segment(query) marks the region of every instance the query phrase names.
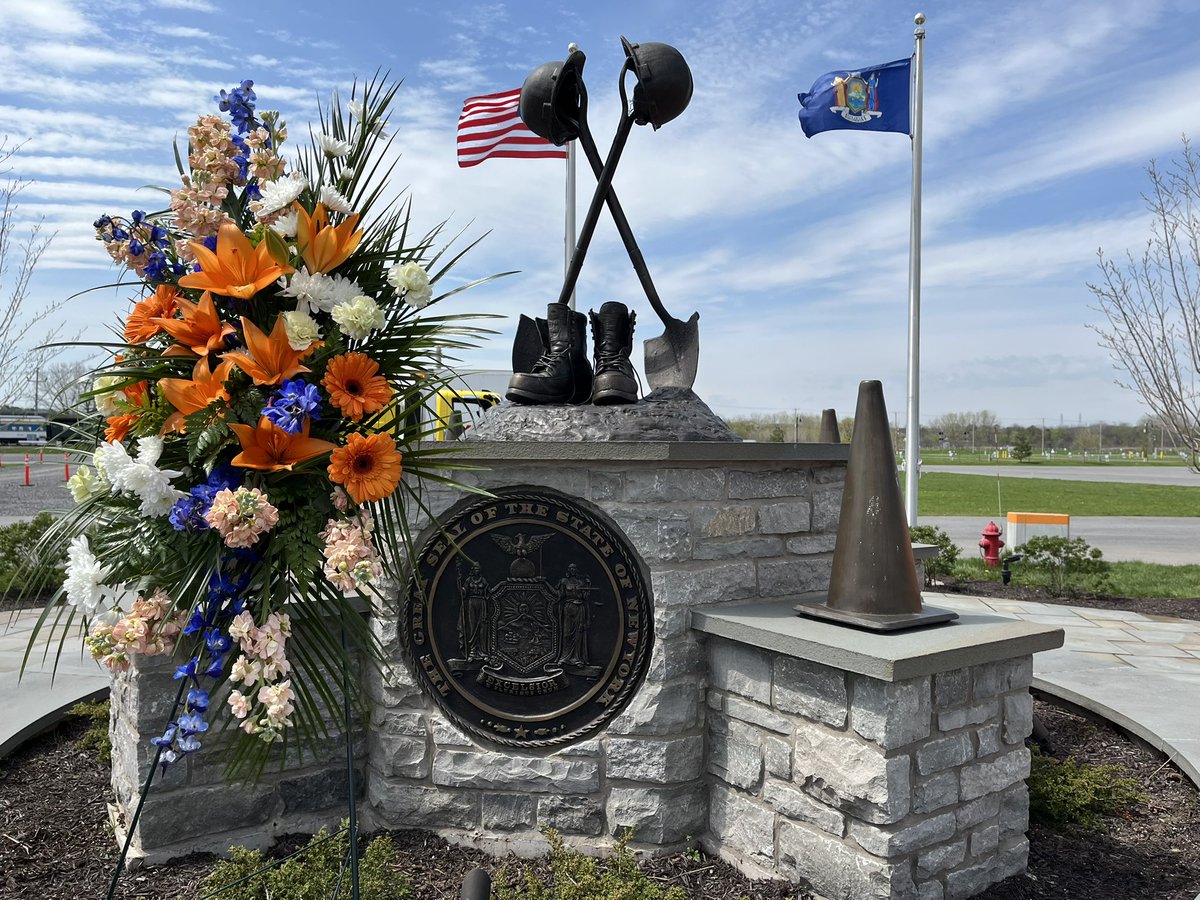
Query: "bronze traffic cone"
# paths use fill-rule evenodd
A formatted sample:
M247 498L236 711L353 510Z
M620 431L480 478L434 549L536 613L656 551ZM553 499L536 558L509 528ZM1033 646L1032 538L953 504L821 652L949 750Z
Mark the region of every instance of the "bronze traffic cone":
M955 612L923 606L898 478L881 382L864 380L860 384L829 592L824 603L797 605L797 613L879 631L898 630L957 619Z
M819 439L819 442L826 443L841 444L841 438L835 409L826 409L822 411Z

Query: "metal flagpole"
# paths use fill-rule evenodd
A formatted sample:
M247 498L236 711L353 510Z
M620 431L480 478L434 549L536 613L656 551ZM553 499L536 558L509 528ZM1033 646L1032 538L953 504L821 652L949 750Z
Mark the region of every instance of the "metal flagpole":
M922 122L923 48L925 15L919 12L915 17L915 45L912 89L913 93L912 116L912 201L910 227L909 308L908 393L905 457L905 503L907 520L910 527L916 526L918 519L918 495L920 452L919 400L920 386L919 370L920 330L921 228Z
M576 242L576 141L567 141L566 174L565 222L564 233L564 278L569 271ZM573 287L568 303L570 309L575 310L576 295ZM578 51L578 45L573 42L568 45L568 54Z

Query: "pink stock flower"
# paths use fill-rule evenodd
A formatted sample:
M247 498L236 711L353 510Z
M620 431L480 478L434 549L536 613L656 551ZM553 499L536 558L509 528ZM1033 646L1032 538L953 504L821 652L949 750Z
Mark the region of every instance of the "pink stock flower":
M278 522L278 511L260 489L241 487L234 491L227 488L217 493L209 511L205 516L205 521L219 532L228 547L239 548L252 546Z
M322 552L326 560L323 570L327 579L343 593L350 593L379 579L382 575L382 563L370 537L374 522L368 513L362 511L357 518L339 521L331 518L320 535L325 544Z
M240 691L235 690L230 693L228 699L228 703L234 716L240 719L244 719L249 713L251 709L251 705L249 701Z

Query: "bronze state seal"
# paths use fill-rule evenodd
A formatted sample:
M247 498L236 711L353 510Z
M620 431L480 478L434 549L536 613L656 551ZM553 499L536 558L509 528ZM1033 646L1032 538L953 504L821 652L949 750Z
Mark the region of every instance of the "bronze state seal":
M444 514L416 558L400 624L410 665L420 684L452 721L469 733L491 743L520 748L552 748L587 738L618 714L637 691L648 665L653 641L653 608L639 558L618 527L596 509L545 488L514 488L498 491L494 499L465 499Z

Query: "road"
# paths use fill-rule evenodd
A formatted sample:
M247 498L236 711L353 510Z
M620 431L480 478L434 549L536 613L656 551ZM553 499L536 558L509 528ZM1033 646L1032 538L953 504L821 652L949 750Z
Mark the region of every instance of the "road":
M1200 487L1200 476L1185 467L1154 467L1140 468L1133 466L1005 466L983 465L961 466L933 464L921 466L922 474L932 472L1008 478L1027 478L1099 482L1110 482Z
M24 457L7 454L0 457L0 526L30 518L44 510L62 510L70 507L74 502L66 488L62 452L46 453L43 462L38 463L38 455L35 450L31 455L29 487L24 485ZM71 461L71 472L74 473L79 462Z

